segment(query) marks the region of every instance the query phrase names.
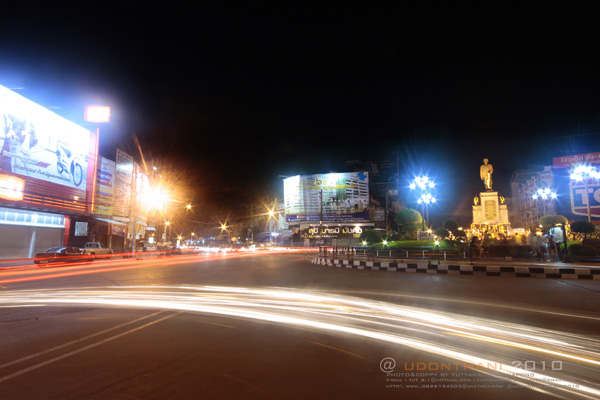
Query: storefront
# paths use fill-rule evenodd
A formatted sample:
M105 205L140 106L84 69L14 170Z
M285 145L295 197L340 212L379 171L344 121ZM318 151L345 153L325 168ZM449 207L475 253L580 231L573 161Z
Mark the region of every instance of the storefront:
M2 259L12 259L29 258L33 257L36 253L41 252L48 248L62 245L66 226L69 224L69 218L61 215L22 210L4 208L0 207L0 236L2 239L0 242L0 254Z

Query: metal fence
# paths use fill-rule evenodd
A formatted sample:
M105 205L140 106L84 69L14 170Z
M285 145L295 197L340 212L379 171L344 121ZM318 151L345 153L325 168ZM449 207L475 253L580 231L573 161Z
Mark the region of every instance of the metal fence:
M473 257L466 251L447 251L433 248L393 249L377 249L362 247L339 247L319 246L319 256L346 259L371 259L375 258L398 259L441 259L445 260L452 259L470 259L479 257Z

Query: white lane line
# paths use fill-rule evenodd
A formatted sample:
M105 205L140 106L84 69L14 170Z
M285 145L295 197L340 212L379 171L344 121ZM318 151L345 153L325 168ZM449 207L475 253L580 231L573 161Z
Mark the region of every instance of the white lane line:
M89 339L126 326L143 320L165 312L167 312L163 310L151 314L116 326L84 337L73 341L68 342L63 344L25 357L0 365L0 369L16 364L20 362L46 354L54 351Z
M119 334L81 348L43 362L37 364L9 375L0 378L0 383L6 381L34 370L69 357L79 353L90 349L132 333L170 318L183 312L181 311L166 316L159 319L140 326Z

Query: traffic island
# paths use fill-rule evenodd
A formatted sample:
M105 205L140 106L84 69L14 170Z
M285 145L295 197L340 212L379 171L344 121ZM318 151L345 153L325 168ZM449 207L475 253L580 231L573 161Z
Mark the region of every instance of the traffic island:
M429 260L418 261L410 260L379 261L340 259L320 256L312 258L312 263L317 264L342 268L392 272L401 272L431 274L460 275L473 275L519 277L566 279L579 279L600 280L600 268L594 267L576 267L511 265L488 265L485 261L479 264L459 263L455 261Z

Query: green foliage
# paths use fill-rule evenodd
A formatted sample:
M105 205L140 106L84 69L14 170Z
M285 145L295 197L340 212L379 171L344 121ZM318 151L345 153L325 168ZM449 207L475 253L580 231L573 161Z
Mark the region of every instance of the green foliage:
M594 224L585 220L576 220L578 221L574 221L571 225L571 230L572 232L588 234L586 233L592 233L596 230Z
M421 224L423 220L422 215L416 210L410 208L406 208L397 213L396 218L398 225L402 226L406 224Z
M367 244L372 245L378 243L382 243L383 239L380 234L376 231L372 229L368 230L364 230L360 237L361 242L367 241Z
M574 256L600 256L600 249L599 247L583 245L579 244L574 244L570 246L569 247L569 253Z
M571 225L571 232L583 234L584 236L583 241L584 239L584 244L587 239L587 235L590 233L594 233L595 231L595 225L592 223L585 220L576 220L578 221L574 221Z
M552 227L561 224L564 226L568 224L568 219L565 217L561 215L547 215L549 216L545 216L540 219L540 224L544 226L545 227Z
M449 231L449 232L453 232L457 230L459 226L458 222L450 219L443 222L442 227Z
M441 238L444 239L450 236L450 232L445 228L438 228L435 232L436 235Z
M400 234L398 235L398 239L403 240L413 240L417 238L417 232L420 228L420 224L405 224L401 226L400 227Z
M454 233L453 233L456 238L461 238L467 237L466 233L462 230L455 230Z

